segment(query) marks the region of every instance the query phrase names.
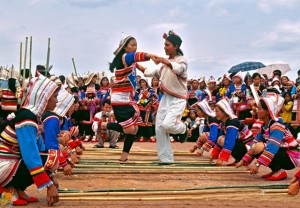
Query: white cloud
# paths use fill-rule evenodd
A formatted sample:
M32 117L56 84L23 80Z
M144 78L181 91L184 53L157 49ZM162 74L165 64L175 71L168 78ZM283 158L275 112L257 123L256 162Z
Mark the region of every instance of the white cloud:
M295 0L260 0L258 1L257 2L257 7L262 11L266 13L270 13L273 9L280 7L278 8L294 8L294 6L298 4L299 6L299 1Z
M258 48L260 48L276 47L282 47L286 49L295 47L295 44L298 44L300 40L300 20L294 22L288 21L284 20L286 21L282 21L275 26L272 31L268 32L261 33L261 37L251 45Z
M206 12L214 14L219 17L224 17L229 15L230 14L228 10L222 7L224 5L225 1L223 0L210 0L208 4L204 6L206 7L205 8Z
M187 25L184 23L174 23L168 22L170 23L165 22L167 23L159 23L151 25L147 28L146 27L145 31L157 32L161 33L161 31L165 31L174 30L176 32L177 30L181 30L185 28Z

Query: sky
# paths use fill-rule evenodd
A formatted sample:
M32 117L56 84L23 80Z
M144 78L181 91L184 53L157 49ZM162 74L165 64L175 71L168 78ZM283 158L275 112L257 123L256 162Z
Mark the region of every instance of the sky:
M38 64L46 64L48 38L51 38L50 65L54 65L50 73L67 75L74 71L72 61L74 57L78 74L84 74L90 71L96 72L103 71L110 76L108 69L108 64L114 57L113 53L119 44L122 32L135 37L138 43L138 51L153 53L165 57L163 33L172 30L182 38L183 42L181 47L188 62L188 74L190 78L198 78L204 76L220 77L234 65L247 61L258 61L265 64L284 63L289 64L292 70L288 74L292 79L296 78L298 69L300 69L300 0L295 0L21 0L0 0L0 65L14 65L19 69L20 49L20 43L23 42L23 50L25 43L25 37L33 36L32 57L32 69ZM147 67L156 67L154 63L148 62ZM29 61L27 57L27 68Z

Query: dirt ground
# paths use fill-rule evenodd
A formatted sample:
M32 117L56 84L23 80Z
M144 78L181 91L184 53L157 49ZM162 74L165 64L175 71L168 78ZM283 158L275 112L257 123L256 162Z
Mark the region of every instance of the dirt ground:
M287 184L296 172L296 170L288 171L288 179L277 182L271 182L263 179L259 176L268 172L268 168L261 167L258 175L250 175L249 173L235 174L75 174L71 176L65 176L60 172L58 174L60 189L92 190L99 189L124 189L128 188L147 189L165 189L188 188L192 188L212 186L255 185L280 184ZM282 208L283 206L286 208L299 207L300 196L294 196L278 197L274 196L274 198L269 197L263 198L263 195L258 194L256 198L236 198L228 196L228 198L213 197L209 199L193 200L176 200L150 201L141 201L137 199L134 201L92 201L61 201L53 206L56 207L110 207L114 208L121 207L148 207L150 208L159 206L168 208L179 207L220 207L267 207ZM28 188L27 193L33 196L39 197L40 202L27 205L27 207L42 207L47 206L46 199L46 190L38 191L34 185ZM156 150L156 144L148 142L143 143L134 142L132 150ZM187 151L194 143L172 143L173 151ZM128 158L132 161L144 159L145 162L150 158L154 160L158 157L152 156L133 155ZM93 156L85 154L81 158L104 158L100 155ZM118 159L118 154L111 154L110 159ZM186 160L193 158L197 161L197 156L185 156ZM86 142L85 147L92 147L94 144ZM181 156L175 156L175 161L182 160ZM118 147L122 148L124 142L120 142ZM201 157L208 159L208 153Z

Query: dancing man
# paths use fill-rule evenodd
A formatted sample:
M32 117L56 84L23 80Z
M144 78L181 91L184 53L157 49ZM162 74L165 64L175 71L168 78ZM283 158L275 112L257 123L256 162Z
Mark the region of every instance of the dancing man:
M154 59L157 64L161 62L162 66L158 69L151 69L138 65L138 69L146 76L152 77L156 76L160 78L161 83L160 88L164 94L161 99L156 118L156 131L158 154L159 162L166 163L174 163L174 157L170 141L169 134L179 134L179 138L182 143L187 140L187 133L188 133L186 124L180 121L186 107L187 89L187 62L183 55L183 53L180 48L182 42L181 38L172 31L171 31L163 36L165 40L164 47L166 53L169 57L168 59L160 57Z

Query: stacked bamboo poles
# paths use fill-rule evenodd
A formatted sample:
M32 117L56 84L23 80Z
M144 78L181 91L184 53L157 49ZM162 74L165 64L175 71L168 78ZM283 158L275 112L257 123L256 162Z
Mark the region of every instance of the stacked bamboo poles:
M161 190L134 190L136 191L112 190L106 191L106 190L95 192L76 192L60 190L60 200L63 201L76 201L74 200L81 201L154 201L177 200L193 200L214 199L223 200L225 199L236 200L255 199L266 200L275 198L281 200L288 198L286 184L281 185L273 186L249 186L209 187L205 187L189 189Z
M118 151L114 151L110 152L104 151L84 151L84 154L87 155L117 155L115 154L119 155L121 153ZM157 152L152 152L136 151L132 151L131 150L130 155L135 155L152 156L157 156ZM195 154L187 152L174 152L174 156L195 156Z
M136 188L116 189L108 189L88 190L83 190L63 189L58 189L59 193L82 193L101 192L147 192L164 191L168 192L169 191L186 191L207 190L220 190L220 191L232 189L232 190L245 189L251 189L270 190L274 190L285 189L290 185L288 184L263 184L261 185L239 185L209 186L205 186L189 188L185 188L165 189L144 189Z

